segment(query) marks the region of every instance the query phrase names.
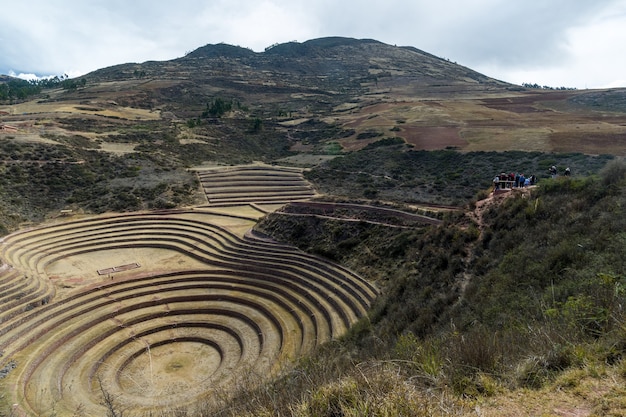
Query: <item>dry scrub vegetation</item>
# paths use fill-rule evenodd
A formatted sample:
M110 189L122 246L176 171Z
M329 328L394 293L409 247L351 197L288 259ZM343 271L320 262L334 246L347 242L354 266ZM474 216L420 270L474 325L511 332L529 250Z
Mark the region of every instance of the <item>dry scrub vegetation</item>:
M624 163L617 161L609 164L600 176L543 181L538 189L502 200L499 204L486 205L482 225L472 223L464 216L455 215L442 226L425 231L376 231L363 224L343 228L340 235L333 220L320 225L317 218L296 234L290 228L270 223L266 226L284 239L322 253L333 248L334 257L369 276L377 270L379 282L384 282L381 298L376 302L367 321L360 321L344 339L330 344L276 382L262 390L243 394L222 415L293 415L297 416L366 415L384 416L479 415L489 416L540 415L568 416L623 415L626 411L624 384L625 317L623 216L620 215L626 188ZM351 241L350 230L358 230L359 242Z

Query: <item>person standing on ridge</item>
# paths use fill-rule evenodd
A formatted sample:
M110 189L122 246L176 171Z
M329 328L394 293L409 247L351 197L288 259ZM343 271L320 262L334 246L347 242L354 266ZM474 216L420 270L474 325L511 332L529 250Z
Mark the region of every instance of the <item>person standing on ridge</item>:
M549 168L549 172L551 176L551 178L556 178L557 174L557 169L554 165Z
M493 180L494 187L494 191L497 191L499 189L499 185L500 179L498 175L496 175Z

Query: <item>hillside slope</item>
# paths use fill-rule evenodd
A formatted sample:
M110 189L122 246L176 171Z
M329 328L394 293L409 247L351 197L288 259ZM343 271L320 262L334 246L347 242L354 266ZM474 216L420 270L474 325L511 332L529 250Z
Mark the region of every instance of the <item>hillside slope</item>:
M625 274L622 208L626 189L626 169L623 162L611 162L598 177L547 180L539 187L479 205L481 223L474 223L475 216L449 216L441 226L408 230L311 218L295 230L286 218L272 215L258 226L276 237L322 253L332 254L365 276L384 282L383 292L367 322L360 323L349 336L325 350L264 390L242 393L224 415L262 415L269 410L299 416L367 414L372 415L473 415L496 416L538 415L572 416L623 415L626 410L624 403L624 370ZM269 391L283 399L278 405L270 402Z
M40 221L47 215L66 209L98 213L109 210L120 211L191 204L196 197L194 179L184 169L198 165L240 164L255 161L311 167L366 148L371 156L391 143L398 156L407 151L455 150L464 152L509 151L626 155L626 113L623 90L560 91L530 90L500 82L472 70L411 47L390 46L377 41L334 37L275 45L260 53L229 45L207 45L173 61L124 64L98 70L73 83L45 91L34 99L0 103L0 121L18 129L0 131L0 161L3 178L8 179L1 191L2 230L14 230L21 222ZM415 201L436 195L412 190L408 195ZM475 192L468 189L455 203L462 204ZM483 172L483 181L491 177L493 172ZM392 197L406 203L400 194Z

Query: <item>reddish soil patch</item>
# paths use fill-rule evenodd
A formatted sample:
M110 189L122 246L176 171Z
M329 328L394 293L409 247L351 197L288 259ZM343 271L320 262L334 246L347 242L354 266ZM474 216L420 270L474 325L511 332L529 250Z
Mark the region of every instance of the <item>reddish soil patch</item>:
M381 103L365 107L361 111L361 115L357 115L352 119L344 124L344 128L351 128L359 132L371 130L380 132L382 136L369 139L356 139L356 136L348 139L344 139L339 141L345 150L350 151L358 150L369 144L385 137L394 136L401 137L416 150L431 150L444 149L448 147L465 147L468 143L459 136L459 127L450 125L449 116L440 110L432 112L427 109L433 107L443 108L438 102L421 103L401 102L399 103ZM413 109L414 105L426 112L419 116L421 120L407 120L407 115L414 116L417 110ZM392 129L398 131L393 134Z
M520 97L512 97L488 99L484 100L485 106L493 109L513 112L516 113L530 113L547 111L547 110L534 107L537 101L535 97L529 96L522 96Z
M502 110L521 114L525 113L548 112L549 110L542 109L538 109L530 105L526 105L507 103L509 104L497 105L488 105L488 107L498 110Z
M364 124L369 120L375 119L377 116L372 117L371 115L368 116L363 116L355 119L345 124L346 129L347 128L355 128L363 127Z
M572 96L567 93L560 93L550 92L549 94L541 93L528 93L523 95L495 98L482 99L482 101L486 107L511 111L516 107L523 108L529 108L533 111L541 111L531 106L533 106L541 102L565 100Z
M400 135L404 138L406 142L414 146L415 150L432 150L443 149L447 147L465 147L468 143L459 136L459 128L455 127L430 127L408 126L402 128Z
M581 152L589 154L605 153L617 155L624 155L624 151L626 144L626 133L620 133L568 132L556 132L550 135L550 143L555 152Z

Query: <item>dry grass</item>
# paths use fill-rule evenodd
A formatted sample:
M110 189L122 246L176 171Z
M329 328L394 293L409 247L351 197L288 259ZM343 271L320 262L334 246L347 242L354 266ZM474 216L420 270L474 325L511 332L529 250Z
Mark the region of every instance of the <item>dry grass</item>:
M505 390L498 395L482 398L475 402L476 415L487 417L540 416L580 417L599 416L626 416L626 391L622 364L612 367L601 364L589 364L583 368L569 370L559 375L554 382L538 390L527 389Z
M626 394L623 363L612 367L599 363L590 363L581 368L572 369L562 373L552 382L539 389L518 388L511 389L488 374L477 374L476 379L486 389L481 395L459 395L452 392L443 380L423 370L415 372L417 363L401 361L370 361L356 364L342 376L326 383L317 383L315 374L307 374L309 389L304 393L298 390L289 392L287 387L272 384L268 389L246 394L248 406L233 405L222 410L221 416L280 416L302 417L345 416L405 416L410 417L433 416L462 416L501 417L536 416L555 417L626 416Z

